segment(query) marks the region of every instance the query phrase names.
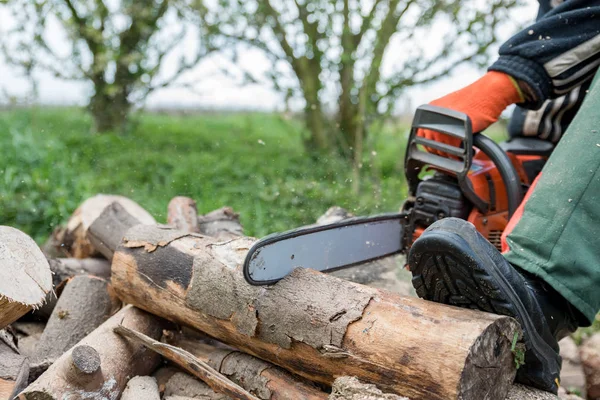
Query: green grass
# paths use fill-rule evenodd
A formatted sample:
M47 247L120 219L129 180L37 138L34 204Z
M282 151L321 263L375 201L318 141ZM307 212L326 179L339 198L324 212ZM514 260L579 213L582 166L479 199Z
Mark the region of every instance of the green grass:
M14 226L29 234L39 242L43 241L56 225L63 223L83 200L98 193L120 194L134 199L163 223L166 218L166 207L171 198L178 195L189 196L197 201L200 214L228 204L239 212L247 235L260 236L314 222L330 206L339 205L361 215L397 210L405 195L402 166L406 129L386 127L367 144L358 195L352 192L352 172L344 162L335 156L312 157L303 150L301 125L296 121L288 121L275 114L206 114L191 116L143 114L129 134L89 134L91 121L81 109L35 108L0 112L0 224Z

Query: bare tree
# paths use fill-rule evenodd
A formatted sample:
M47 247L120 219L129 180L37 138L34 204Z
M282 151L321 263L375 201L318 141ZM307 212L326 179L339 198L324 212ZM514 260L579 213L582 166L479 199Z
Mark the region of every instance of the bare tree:
M199 26L195 10L191 9L185 0L27 0L8 0L8 7L14 19L14 27L7 31L2 42L3 54L10 64L20 67L26 75L31 76L34 71L48 71L56 77L67 80L79 80L91 83L93 90L89 103L89 110L93 117L95 130L99 132L124 129L133 105L142 103L151 92L175 83L182 74L195 66L210 50L205 47L198 46L180 59L174 72L167 76L161 72L161 62L187 37L192 24ZM167 24L178 27L175 32L164 32ZM57 36L56 31L62 35L62 41L50 40ZM51 28L55 30L53 35L47 34Z
M267 82L285 95L291 92L305 102L305 122L310 134L305 144L312 149L338 149L341 153L358 161L362 155L363 145L370 123L391 113L399 97L408 88L434 81L446 75L459 65L468 62L487 63L489 56L488 48L497 41L497 28L507 17L510 9L519 5L521 0L498 0L486 1L464 0L250 0L197 0L196 4L213 46L228 49L234 62L240 47L247 46L261 49L273 64L266 76L255 76L249 71L244 71L245 80ZM385 57L394 70L386 71L382 67ZM333 110L335 118L327 118L328 110ZM331 108L327 107L327 99L333 99Z

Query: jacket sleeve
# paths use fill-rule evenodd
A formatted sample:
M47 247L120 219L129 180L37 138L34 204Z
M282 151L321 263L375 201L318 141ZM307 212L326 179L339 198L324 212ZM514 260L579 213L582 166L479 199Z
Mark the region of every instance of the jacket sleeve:
M542 17L535 23L514 36L501 46L498 60L488 69L506 73L526 84L529 93L526 93L527 101L520 106L532 109L538 109L545 100L563 95L592 77L600 64L600 0L567 0Z

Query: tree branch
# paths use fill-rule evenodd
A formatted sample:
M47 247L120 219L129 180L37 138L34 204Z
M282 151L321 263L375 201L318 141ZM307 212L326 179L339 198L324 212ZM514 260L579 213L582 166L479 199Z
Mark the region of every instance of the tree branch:
M375 16L378 7L382 0L375 0L375 1L371 10L367 16L364 16L363 19L360 30L355 36L354 40L355 44L355 47L358 47L361 42L364 35L368 30L371 26L371 24Z
M272 27L274 33L279 42L282 49L292 64L297 63L297 59L294 55L294 52L286 37L286 33L284 28L281 24L280 19L281 17L278 11L274 9L271 3L271 0L265 0L264 4L269 16L272 18L274 23Z

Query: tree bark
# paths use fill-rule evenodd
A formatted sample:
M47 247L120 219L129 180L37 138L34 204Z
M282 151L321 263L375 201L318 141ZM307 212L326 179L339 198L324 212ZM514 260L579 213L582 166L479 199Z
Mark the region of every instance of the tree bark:
M0 225L0 330L32 309L37 309L42 305L48 293L52 291L52 278L49 264L41 250L30 237L16 229Z
M164 335L168 343L185 350L189 352L253 394L263 400L285 400L289 399L302 400L327 400L327 395L310 383L302 380L267 362L233 349L221 348L192 339L187 338L180 334L170 331Z
M112 292L109 283L101 278L85 275L80 275L74 277L68 282L51 315L36 348L35 356L31 362L30 381L35 380L39 376L64 353L99 326L120 308L121 303Z
M119 94L118 96L110 96L105 94L101 86L96 86L97 93L93 95L90 101L89 107L94 123L94 132L99 133L113 132L118 133L122 133L125 129L127 125L129 112L131 108L131 104L127 100L127 98Z
M504 400L558 400L557 396L551 393L530 387L518 384L514 384L516 385L511 386L510 391Z
M240 222L239 215L230 207L222 207L222 208L212 211L207 214L198 217L199 227L199 232L206 235L215 237L222 240L229 240L243 235L243 228Z
M240 400L260 400L238 385L232 382L219 372L206 363L200 360L188 352L179 348L153 339L139 332L122 326L117 326L114 331L129 339L137 343L141 343L148 348L154 351L175 364L184 369L189 373L200 379L207 384L216 392L222 393Z
M19 399L35 400L39 399L54 400L69 398L118 398L130 377L138 375L148 375L157 367L161 360L159 356L141 345L131 343L112 331L121 324L155 338L159 338L163 329L167 327L166 321L131 306L127 306L109 319L63 355L45 372L35 381L19 394Z
M111 280L117 293L122 300L179 323L191 326L257 357L274 363L312 381L329 384L339 375L356 376L364 382L375 384L383 390L419 400L502 398L506 394L515 374L511 342L520 332L517 322L511 318L451 307L413 298L406 298L338 279L312 270L299 269L275 285L260 287L248 285L241 274L241 265L254 239L240 238L226 242L162 227L138 225L127 232L113 259Z
M141 223L148 224L155 224L156 222L152 216L134 201L122 196L98 194L86 200L78 207L70 218L65 229L63 239L58 241L62 247L62 251L70 257L81 258L89 258L100 254L93 244L88 240L87 233L90 226L99 216L108 205L115 202L119 203L124 209Z
M173 226L177 229L189 232L200 233L200 229L198 220L198 216L196 202L188 197L178 196L175 197L169 202L168 209L167 223Z
M355 377L344 376L336 379L332 386L332 392L328 399L329 400L410 400L405 397L401 397L397 395L384 393L374 385L370 384L365 384L361 382Z
M153 223L144 220L121 204L121 202L112 202L104 208L100 214L94 220L90 220L90 224L86 232L86 238L89 243L108 260L112 260L114 249L120 242L124 234L131 227L141 223Z
M169 399L174 400L194 399L211 400L235 400L230 397L214 391L207 385L203 382L183 372L177 372L168 380L165 386L164 395L165 400Z
M326 150L331 148L331 141L327 134L325 118L319 96L319 92L321 85L318 76L321 71L309 71L299 77L304 97L306 103L305 108L305 122L310 134L309 139L305 141L305 145L310 150Z
M110 262L102 258L88 258L84 259L68 258L55 258L53 259L48 259L51 270L53 274L53 282L55 286L59 285L72 277L79 275L91 275L103 278L110 278Z
M5 329L0 331L0 399L11 399L27 385L27 379L29 372L29 364L26 356L21 354L17 349L15 337L11 331Z

